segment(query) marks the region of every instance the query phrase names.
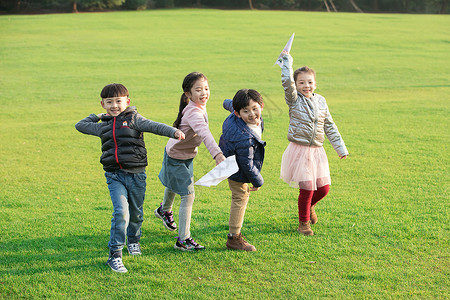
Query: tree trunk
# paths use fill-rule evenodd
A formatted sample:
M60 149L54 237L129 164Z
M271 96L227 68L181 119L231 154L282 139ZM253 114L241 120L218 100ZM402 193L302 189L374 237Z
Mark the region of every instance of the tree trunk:
M323 0L324 3L326 7L328 13L329 11L330 13L330 9L328 5L327 0Z
M252 2L252 0L249 0L249 6L252 11L254 8Z
M72 12L74 13L78 13L77 7L77 3L76 0L74 0L73 3L73 8Z
M336 11L337 13L337 10L334 4L333 0L329 0L332 7L335 13Z
M402 12L407 13L408 13L409 9L409 0L403 0L403 5L404 11Z
M374 11L378 11L379 9L379 5L378 0L373 0L373 9Z
M357 12L364 13L356 4L354 1L355 0L349 0L351 4Z
M443 0L442 3L439 13L440 14L445 14L446 11L448 6L448 0Z

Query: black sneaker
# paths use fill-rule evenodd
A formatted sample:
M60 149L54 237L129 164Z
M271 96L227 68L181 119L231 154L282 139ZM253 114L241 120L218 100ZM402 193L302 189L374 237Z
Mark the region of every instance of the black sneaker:
M115 257L113 253L109 258L106 263L106 265L110 266L111 269L116 272L121 273L125 273L128 271L124 265L123 264L122 257L118 255L116 256Z
M173 211L165 212L162 210L162 203L154 212L155 216L161 219L162 220L164 225L168 230L173 231L177 229L177 226L173 219Z
M127 244L128 253L131 255L140 255L142 254L139 242L135 243L133 243Z
M185 239L187 240L181 241L178 236L177 239L177 241L175 245L174 244L174 248L183 251L190 251L203 250L205 247L197 243L191 238Z

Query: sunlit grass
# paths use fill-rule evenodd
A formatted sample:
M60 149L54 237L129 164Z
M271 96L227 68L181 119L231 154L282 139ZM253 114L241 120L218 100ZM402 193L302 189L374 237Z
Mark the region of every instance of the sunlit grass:
M161 10L155 11L56 15L0 16L0 80L2 100L0 156L0 298L185 298L333 298L448 298L449 274L449 166L448 146L450 22L449 16L344 14L287 12L196 10ZM231 98L239 88L255 88L264 95L266 157L262 173L266 183L260 191L251 195L242 233L259 249L256 253L231 252L225 249L230 197L226 182L212 188L197 187L191 230L194 238L206 246L207 250L200 253L179 253L172 249L176 234L166 231L152 213L162 200L163 188L157 179L166 138L149 134L145 137L149 154L148 185L142 243L143 257L123 256L128 274L115 274L105 265L112 207L99 158L101 140L75 132L74 124L89 114L102 112L98 96L103 86L118 81L129 88L132 102L143 116L171 125L176 117L183 76L192 71L202 71L209 77L212 97L208 105L210 128L218 141L227 112L220 106L224 98ZM318 92L326 97L329 107L350 152L348 160L340 161L329 143L325 144L332 175L332 191L318 206L319 223L314 226L315 236L311 238L296 234L298 192L279 180L280 159L287 144L288 111L280 81L280 68L273 63L292 32L297 33L292 50L295 66L309 65L317 70ZM199 178L215 164L203 145L195 162L195 177Z

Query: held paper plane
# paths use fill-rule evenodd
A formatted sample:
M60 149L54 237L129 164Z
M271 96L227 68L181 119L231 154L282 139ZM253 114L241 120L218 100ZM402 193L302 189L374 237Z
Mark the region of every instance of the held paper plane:
M289 40L282 51L279 56L277 60L274 65L278 64L281 68L282 64L282 58L283 54L282 52L285 51L289 53L291 49L294 38L295 33L293 33Z
M222 162L205 175L194 184L197 185L206 186L208 187L217 185L222 181L237 172L239 168L237 164L235 155L228 157Z

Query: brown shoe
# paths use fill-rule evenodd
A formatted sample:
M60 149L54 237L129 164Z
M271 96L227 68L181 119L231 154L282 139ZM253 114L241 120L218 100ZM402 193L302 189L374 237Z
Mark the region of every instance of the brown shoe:
M310 221L306 222L300 222L299 226L297 230L298 232L307 236L311 236L315 234L314 233L311 228L310 225Z
M315 212L315 205L313 206L311 206L310 211L310 218L311 224L316 224L318 220L317 216Z
M244 238L240 232L239 234L235 235L228 234L226 245L228 249L239 250L252 251L256 251L256 248L252 245L246 242Z

